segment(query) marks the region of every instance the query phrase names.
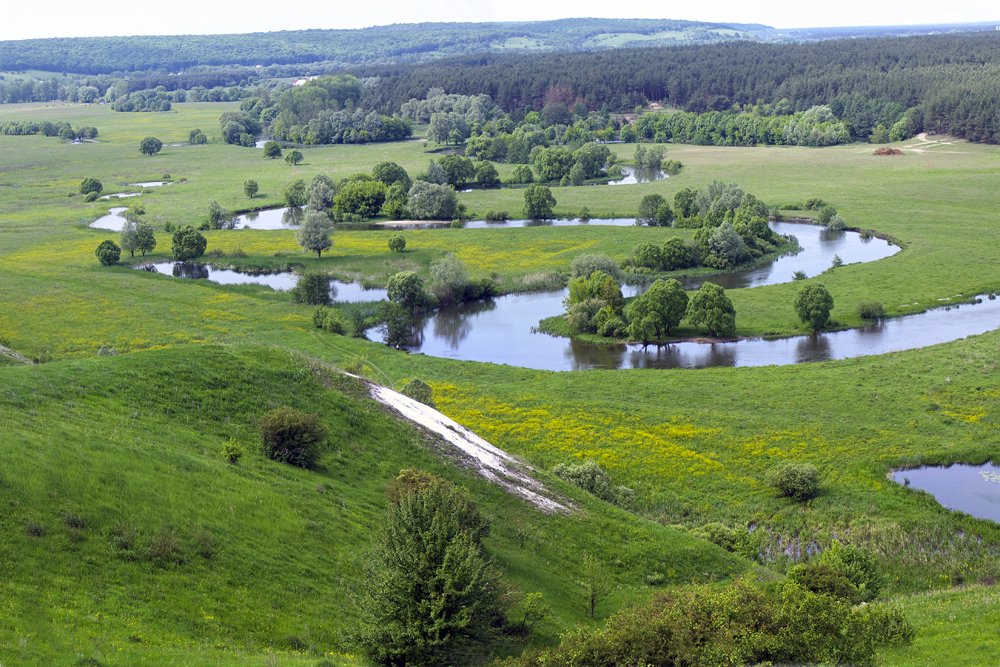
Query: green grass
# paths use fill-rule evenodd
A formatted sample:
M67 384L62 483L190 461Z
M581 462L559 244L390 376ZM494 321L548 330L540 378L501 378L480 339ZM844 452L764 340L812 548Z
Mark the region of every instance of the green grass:
M0 492L6 510L0 518L4 615L0 630L0 660L48 663L79 654L96 656L103 664L132 664L140 659L160 664L181 647L261 654L295 651L306 656L350 651L347 635L357 619L355 599L370 538L384 511L383 487L405 466L436 471L469 488L495 527L486 544L504 566L509 584L522 591L542 591L555 612L538 637L541 641L584 619L584 603L575 583L584 552L601 558L616 589L604 611L650 595L646 576L658 573L671 582L719 579L749 566L715 547L632 516L556 483L581 509L568 516L547 516L450 462L413 429L395 420L365 396L360 384L287 352L268 348L199 346L29 367L0 369L0 438L5 450ZM319 414L332 436L315 472L269 462L258 453L255 420L268 409L286 404ZM248 452L236 467L225 462L220 451L228 438L238 441ZM216 664L215 658L185 652L175 664ZM157 547L169 556L150 555Z
M918 630L913 646L881 652L879 663L896 667L917 667L947 664L956 667L973 667L992 663L1000 646L1000 636L997 631L1000 620L1000 591L994 587L973 587L916 595L898 599L896 603Z
M289 561L309 572L339 572L321 586L349 586L357 576L345 538L364 545L364 528L377 519L382 483L402 465L425 465L471 485L499 528L490 545L522 590L544 590L560 620L542 629L543 642L574 621L573 568L581 550L598 549L612 562L622 551L618 605L640 597L661 539L683 552L681 537L611 508L587 505L586 524L530 518L514 500L452 469L422 449L396 445L372 457L377 432L413 439L413 432L381 418L358 444L362 458L332 472L283 475L258 458L233 471L217 455L225 436L252 436L251 413L269 399L303 401L334 421L345 396L319 386L292 351L347 367L361 363L371 377L390 385L418 375L433 384L441 410L541 468L593 457L620 483L636 488L640 513L660 523L694 526L714 520L768 531L772 545L827 543L837 536L875 549L886 570L892 595L997 577L1000 526L943 510L928 496L892 484L885 475L893 466L983 460L994 456L1000 413L1000 387L996 379L1000 332L906 353L790 367L675 371L601 371L561 374L408 355L365 341L324 334L312 328L309 309L265 288L231 288L98 266L92 250L107 234L84 226L108 207L67 196L85 175L101 178L109 191L169 173L178 183L142 195L154 224L198 222L212 199L233 210L247 205L241 181L256 177L266 195L254 204L276 204L286 183L324 171L340 178L389 158L418 173L429 159L422 142L309 148L299 168L263 159L258 151L223 145L168 147L154 159L138 155L138 139L147 134L181 142L195 126L217 136L217 115L233 105L195 104L167 114L115 114L105 107L0 107L0 119L43 118L99 127L101 144L74 146L43 137L0 137L0 340L29 356L63 363L0 368L0 440L6 461L0 493L19 502L4 519L17 574L4 592L0 645L47 661L116 647L157 665L172 651L219 650L260 660L306 630L301 619L323 617L323 627L309 622L310 637L334 638L352 619L328 587L300 592L306 579L279 566ZM875 158L870 146L741 149L669 145L668 156L686 165L678 177L636 186L554 188L558 213L572 216L586 204L595 217L634 214L642 195L701 186L715 179L737 183L773 205L820 197L837 206L849 225L892 235L906 250L880 262L839 268L819 278L835 297L834 320L855 325L858 301L880 300L891 315L913 312L1000 286L997 264L1000 148L959 142L916 152L898 158ZM223 260L261 266L304 265L376 281L401 268L422 270L442 252L453 251L479 275L495 274L508 289L533 275L564 271L574 256L591 251L622 257L639 242L688 231L594 227L405 231L411 253L392 255L379 232L338 232L331 257L317 261L298 251L292 232L212 232L209 247L248 255ZM216 561L193 558L185 569L161 571L110 555L106 532L129 511L144 531L174 523L185 538L206 525L220 544ZM802 331L791 304L800 283L731 291L740 334ZM823 473L822 495L803 506L777 498L761 480L772 464L785 459L813 462ZM966 630L940 625L899 658L926 665ZM496 189L460 195L472 213L521 209L521 191ZM677 556L678 581L726 571L728 562L713 550L699 570L699 556ZM94 525L79 542L61 520L65 510L82 511ZM343 521L310 533L291 506ZM915 619L932 618L936 597L901 599ZM341 506L315 492L316 484L349 480ZM263 531L268 559L251 559L241 536ZM294 531L307 551L282 561L282 531ZM198 616L204 599L230 613L217 628ZM39 543L22 532L31 512L51 530ZM152 642L127 644L128 622L135 617ZM289 521L267 524L255 499ZM102 344L124 353L114 358L94 358ZM157 258L166 257L168 239L160 232ZM250 581L251 590L232 589L232 581ZM175 379L180 362L196 369ZM616 147L628 159L633 147Z

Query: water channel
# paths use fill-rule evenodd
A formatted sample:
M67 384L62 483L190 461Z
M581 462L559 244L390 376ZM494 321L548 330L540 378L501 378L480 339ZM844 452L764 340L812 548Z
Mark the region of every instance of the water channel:
M930 493L943 506L949 509L963 512L975 517L1000 522L1000 466L991 463L980 465L955 464L948 466L926 466L918 468L893 471L890 475L895 482Z

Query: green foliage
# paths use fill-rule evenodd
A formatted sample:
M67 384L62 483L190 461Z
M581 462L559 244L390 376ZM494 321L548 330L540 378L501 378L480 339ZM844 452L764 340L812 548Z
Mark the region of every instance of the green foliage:
M395 274L388 279L386 287L388 299L394 303L398 304L410 311L414 311L425 305L426 297L423 290L423 280L413 271L403 271Z
M854 604L870 602L878 597L883 585L883 580L876 559L869 551L835 542L817 558L792 567L788 573L788 578L804 588L818 594L830 595Z
M557 203L548 187L533 184L528 186L524 192L524 203L523 212L526 217L532 219L550 219L553 215L553 208Z
M192 145L203 145L207 143L208 139L204 132L200 129L195 129L190 131L189 136L188 142Z
M404 192L408 192L413 183L409 175L405 169L395 162L387 161L376 164L372 169L372 176L390 188L395 184L400 184Z
M808 500L815 497L819 492L819 471L815 465L790 461L785 461L776 466L769 471L767 477L767 482L778 491L780 495L800 501Z
M811 328L813 332L821 331L829 321L831 311L834 305L833 298L822 283L813 283L802 289L796 296L794 306L800 320Z
M400 390L401 393L411 398L432 408L436 408L436 404L433 398L433 390L427 383L418 378L414 378L407 381Z
M172 236L172 244L171 249L174 259L180 261L186 261L199 258L203 255L207 247L207 239L200 232L189 225L186 225L177 229Z
M263 147L263 156L267 159L275 159L282 156L282 151L281 146L276 140L268 140Z
M121 248L110 239L101 242L96 249L95 254L102 265L109 266L118 263L121 253Z
M330 279L327 274L315 272L308 272L300 275L295 286L291 291L291 295L296 303L315 305L329 305L332 301L330 294Z
M389 237L387 244L388 248L393 252L400 253L404 252L407 244L406 239L402 234L394 234Z
M237 465L245 452L243 448L235 439L228 439L223 445L222 452L223 456L228 463L232 465Z
M336 214L343 216L355 216L365 219L376 217L385 202L389 190L383 183L373 180L357 180L342 184L333 200L333 208Z
M496 168L491 162L480 162L475 165L475 180L482 188L493 188L500 186L500 179Z
M229 211L221 206L217 201L213 200L209 206L206 221L207 229L219 230L222 229L233 229L236 224L236 217Z
M585 554L582 560L582 576L578 583L584 596L585 608L588 618L595 619L599 604L610 594L611 589L604 569L598 559L590 554Z
M442 156L438 161L438 165L444 170L447 185L448 184L457 188L461 187L470 182L476 177L476 168L471 160L463 156L452 154Z
M534 180L534 175L531 168L527 165L520 164L515 166L511 172L510 178L508 182L512 184L531 184Z
M558 464L551 469L552 474L569 482L595 496L607 502L614 503L618 500L609 475L595 461L589 460L578 464L570 464L564 463Z
M666 206L664 217L668 217L671 219L666 221L667 227L672 219L672 212L667 216L666 212L670 211L669 205L667 205L663 196L658 194L650 194L643 197L639 205L639 213L636 219L637 224L644 224L650 226L662 226L659 211L662 206Z
M625 309L625 316L629 323L628 332L631 339L641 341L645 344L652 341L661 341L670 335L672 329L679 325L686 314L689 300L679 281L675 279L661 280L655 281L646 291L631 301Z
M122 249L130 253L130 257L134 257L134 254L138 249L144 257L147 252L151 252L156 247L156 242L152 225L148 223L127 218L122 227L120 240Z
M488 289L485 294L482 286L470 280L467 268L453 253L449 253L430 263L431 290L440 303L444 305L458 303L468 300L474 300L492 294L492 289Z
M303 221L297 232L297 241L304 251L316 252L317 258L321 258L322 252L331 248L333 243L330 237L333 232L333 223L326 214L313 211L307 211Z
M882 303L877 301L863 301L858 304L856 311L859 317L866 320L876 320L883 319L886 315L885 309Z
M455 217L458 209L458 201L454 188L450 185L429 183L425 181L416 181L410 189L406 206L410 213L415 219L424 220L449 220Z
M488 525L467 493L440 478L430 477L417 485L399 490L377 535L374 548L369 556L361 604L363 623L358 637L360 647L375 663L389 665L418 664L438 664L455 660L462 650L489 637L502 619L502 608L499 571L482 547L482 538L488 533Z
M690 323L695 326L704 326L711 336L732 336L735 330L735 321L736 311L722 287L714 283L706 281L690 300L688 305L687 316Z
M79 192L82 194L87 195L92 193L99 194L103 191L103 184L95 178L87 177L82 180L79 187Z
M617 280L621 280L621 270L616 261L607 255L593 254L582 254L573 258L570 264L570 273L572 277L583 277L587 278L597 270L611 276Z
M308 197L305 181L301 179L297 179L287 186L283 192L283 199L288 207L299 207L303 206L307 203Z
M326 440L327 432L317 415L303 412L289 407L281 407L265 413L258 422L258 429L262 443L263 452L267 457L279 462L305 468L312 468L319 456L319 447Z
M285 155L284 159L286 163L292 166L296 166L301 163L304 159L302 152L296 149L290 151Z
M140 152L144 155L151 156L155 155L160 152L163 146L162 141L161 141L155 137L145 137L140 141L139 148Z
M245 195L249 198L253 199L259 191L259 186L256 180L248 179L244 181L243 187L243 191Z

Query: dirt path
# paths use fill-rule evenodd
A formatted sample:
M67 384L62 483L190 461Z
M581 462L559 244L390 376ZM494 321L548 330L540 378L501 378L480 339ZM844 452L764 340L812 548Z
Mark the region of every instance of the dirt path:
M411 422L438 436L452 447L463 463L474 469L478 474L512 494L522 498L544 513L568 512L575 508L569 502L554 499L556 495L533 477L531 467L519 462L512 456L488 442L473 432L434 409L386 387L370 384L370 393L375 400L390 408Z
M922 132L913 138L920 143L914 143L903 146L903 150L908 150L917 153L922 153L927 152L927 149L945 146L953 146L956 142L950 137L945 137L941 139L929 140L926 132ZM935 153L943 153L964 154L964 151L946 151L936 150Z

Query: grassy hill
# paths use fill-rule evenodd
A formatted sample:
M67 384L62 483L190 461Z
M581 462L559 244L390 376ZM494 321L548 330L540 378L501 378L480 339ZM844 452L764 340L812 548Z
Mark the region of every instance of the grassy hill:
M545 515L450 462L429 437L397 419L367 397L363 385L295 354L269 348L200 346L29 367L0 368L0 434L5 462L0 476L0 529L6 537L0 547L0 662L14 664L69 664L76 655L107 665L196 664L261 664L265 655L281 655L280 664L297 664L351 651L346 638L357 618L354 599L370 539L384 512L384 486L404 467L429 469L469 488L494 527L486 545L504 567L509 585L522 592L541 591L554 611L538 638L544 640L584 619L584 601L576 583L583 554L599 557L616 589L602 613L649 595L648 575L670 583L721 579L750 566L709 544L638 518L559 485L581 508L570 515ZM307 471L268 461L258 453L255 420L268 409L286 404L319 414L332 435L317 470ZM220 450L228 438L238 441L248 452L237 466L226 463Z

